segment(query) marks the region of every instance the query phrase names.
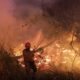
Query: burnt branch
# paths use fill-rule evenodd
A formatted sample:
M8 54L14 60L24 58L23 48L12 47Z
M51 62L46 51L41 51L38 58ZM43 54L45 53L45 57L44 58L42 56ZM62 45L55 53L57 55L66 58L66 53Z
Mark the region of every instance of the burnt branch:
M73 30L72 35L72 39L70 43L71 48L73 49L76 55L74 57L72 64L72 69L73 71L74 63L76 59L79 54L77 50L75 49L73 43L74 45L74 40L75 32Z

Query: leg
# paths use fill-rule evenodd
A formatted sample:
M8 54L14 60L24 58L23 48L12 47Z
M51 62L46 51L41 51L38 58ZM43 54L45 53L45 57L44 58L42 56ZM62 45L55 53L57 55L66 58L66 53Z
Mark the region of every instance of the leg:
M37 72L37 68L35 62L34 61L29 63L30 67L33 71L35 74Z
M32 80L35 80L37 69L34 61L32 62L30 62L30 66L33 71L32 74Z
M25 64L26 76L27 80L31 80L31 70L29 66L29 64Z

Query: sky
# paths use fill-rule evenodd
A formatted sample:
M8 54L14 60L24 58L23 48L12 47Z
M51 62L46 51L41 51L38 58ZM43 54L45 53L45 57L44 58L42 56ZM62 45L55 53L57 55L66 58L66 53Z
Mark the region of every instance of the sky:
M57 37L61 35L63 35L64 32L68 32L67 31L72 29L72 27L70 25L74 23L79 25L80 21L80 0L0 0L0 41L6 44L7 45L13 46L13 45L15 46L20 43L27 41L25 40L30 40L37 36L37 34L40 30L42 34L43 34L46 39L52 39L52 38L57 36ZM80 29L79 27L78 29Z

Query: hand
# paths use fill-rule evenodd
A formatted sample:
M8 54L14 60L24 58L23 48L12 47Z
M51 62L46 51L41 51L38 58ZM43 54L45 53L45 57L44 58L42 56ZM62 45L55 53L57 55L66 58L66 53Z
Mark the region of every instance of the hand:
M39 53L40 52L43 52L44 51L42 47L40 48L38 48Z

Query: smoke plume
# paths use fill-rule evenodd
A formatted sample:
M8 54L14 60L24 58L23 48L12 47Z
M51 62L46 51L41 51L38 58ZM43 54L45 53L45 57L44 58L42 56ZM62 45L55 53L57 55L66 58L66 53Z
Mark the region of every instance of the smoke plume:
M80 17L79 13L80 15L80 4L79 6L80 1L78 0L43 0L45 1L41 0L3 0L5 1L1 0L0 1L0 38L1 42L5 43L5 44L13 46L13 45L16 46L17 44L22 43L29 40L31 41L32 39L32 42L40 31L41 33L44 37L45 38L41 41L50 40L54 38L55 39L59 37L61 37L67 33L70 33L68 32L72 31L74 25L77 26L78 29L76 29L77 37L79 37L80 32L79 27Z

